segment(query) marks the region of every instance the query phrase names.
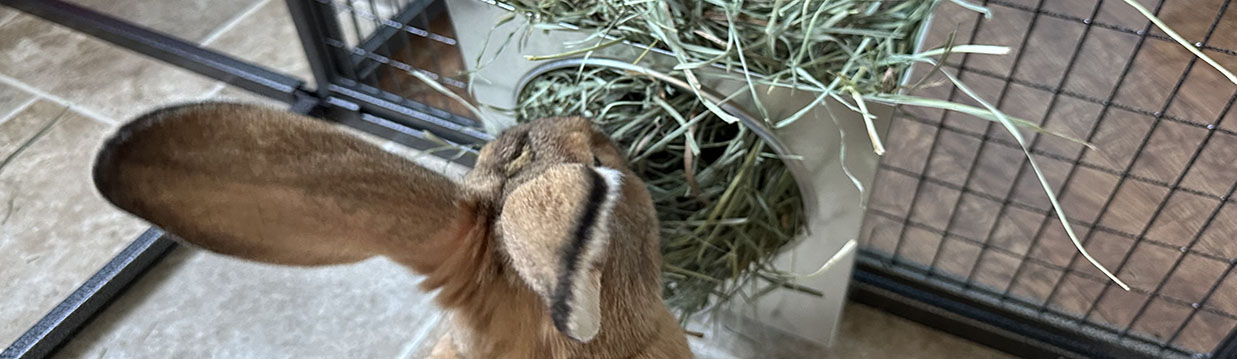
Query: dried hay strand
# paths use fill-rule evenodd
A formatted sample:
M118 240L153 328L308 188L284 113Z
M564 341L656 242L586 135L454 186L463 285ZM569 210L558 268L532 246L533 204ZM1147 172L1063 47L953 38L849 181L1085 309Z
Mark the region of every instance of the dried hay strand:
M592 55L595 50L611 46L647 45L675 58L672 74L691 86L672 86L656 79L611 69L589 67L548 73L530 83L515 109L521 120L547 116L580 115L592 118L628 151L634 168L648 181L662 224L667 302L687 316L736 296L750 298L780 287L814 292L792 284L794 277L769 265L773 256L805 227L803 204L782 159L768 151L767 141L778 140L759 137L702 93L697 74L705 69L721 70L748 84L742 91L757 97L757 86L812 92L817 100L787 117L775 119L758 99L753 112L772 128L782 128L830 98L864 117L875 154L885 152L866 103L932 107L966 114L995 123L1011 134L1022 148L1065 231L1082 256L1125 290L1129 287L1083 249L1056 196L1027 147L1022 131L1046 133L1091 146L1078 138L1041 128L1032 122L1004 114L940 66L951 53L998 55L1009 53L1006 47L983 45L955 45L951 37L944 47L913 53L917 32L940 0L512 0L504 5L518 14L529 22L528 30L570 29L590 35L572 51L528 57L531 61ZM979 106L913 96L913 92L926 83L902 84L905 71L916 63L927 64ZM949 0L967 9L989 14L986 8L961 0Z
M725 300L733 297L742 284L756 277L777 278L781 275L768 264L781 247L793 240L804 224L802 200L796 183L780 158L768 151L765 141L742 125L721 121L704 107L691 92L651 78L602 67L590 67L581 70L569 69L546 73L527 85L518 102L520 120L576 114L590 118L604 131L610 135L627 155L632 169L646 182L659 217L664 265L665 296L668 304L689 316L710 305L710 296Z

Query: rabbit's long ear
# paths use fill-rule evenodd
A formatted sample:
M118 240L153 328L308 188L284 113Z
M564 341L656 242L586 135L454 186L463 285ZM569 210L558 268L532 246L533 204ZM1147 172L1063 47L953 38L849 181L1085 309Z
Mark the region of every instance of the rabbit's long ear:
M441 246L426 243L456 217L455 202L460 191L451 180L381 149L325 122L285 112L248 105L212 103L169 107L144 116L122 127L100 152L94 168L94 180L100 193L115 205L191 243L218 253L269 263L292 265L320 265L352 262L400 250L441 250Z
M500 219L503 247L520 276L544 299L556 327L567 336L580 341L590 341L599 331L601 323L601 268L609 245L612 222L611 214L621 191L621 172L611 169L572 164L555 166L514 190L505 202Z

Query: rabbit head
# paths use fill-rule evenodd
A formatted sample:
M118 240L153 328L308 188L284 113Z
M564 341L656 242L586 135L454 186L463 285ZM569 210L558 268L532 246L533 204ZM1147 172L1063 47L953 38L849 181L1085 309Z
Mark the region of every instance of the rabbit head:
M662 302L656 217L646 187L628 168L620 151L585 118L557 118L537 120L510 128L482 149L475 166L459 184L319 120L251 105L206 103L169 107L145 115L123 126L98 155L93 173L97 189L112 204L154 224L186 242L217 253L265 263L300 266L348 263L383 255L426 276L422 289L439 289L436 301L451 313L455 351L467 356L492 358L505 357L690 357L683 331Z

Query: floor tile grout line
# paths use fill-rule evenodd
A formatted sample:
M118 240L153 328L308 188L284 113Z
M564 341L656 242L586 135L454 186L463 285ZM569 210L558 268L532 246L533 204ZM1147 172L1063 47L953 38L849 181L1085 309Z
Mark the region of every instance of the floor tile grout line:
M11 14L10 15L3 18L0 18L0 27L2 27L10 22L14 19L15 19L23 13L19 11L16 12Z
M418 329L412 338L405 344L397 358L398 359L410 359L415 352L423 350L430 339L430 335L437 329L444 324L444 320L445 314L440 310L434 314L434 318L427 323L423 323L422 327ZM433 302L427 302L426 304L433 305Z
M35 95L35 101L40 98L45 99L66 107L85 116L109 126L113 126L119 123L107 116L99 114L88 108L43 90L34 87L8 75L0 73L0 84L7 84ZM232 29L255 12L272 0L259 0L223 25L203 40L200 46L206 46ZM206 92L199 101L211 99L223 91L228 85L219 80L213 88ZM4 117L0 117L1 122L14 114L10 114ZM80 33L74 30L73 33Z
M20 105L10 112L0 117L0 125L1 125L30 107L40 99L40 97L30 94L32 97Z
M0 83L6 84L17 88L32 94L39 98L51 101L101 123L109 126L113 126L117 124L114 120L99 114L86 107L78 105L65 99L34 87L9 76L5 74L0 74Z
M213 88L205 93L200 99L200 101L207 101L212 99L219 95L224 89L228 87L228 84L222 81L218 81Z
M199 43L199 46L206 47L218 39L232 30L242 22L247 19L272 0L259 0L223 24L211 33ZM226 82L218 81L215 86L204 94L199 100L202 101L207 101L212 99L219 95L228 85Z
M23 154L31 146L36 143L51 131L56 124L58 124L65 114L71 110L66 107L59 112L56 116L46 123L34 134L23 142L11 153L2 159L0 159L0 173L14 160Z
M208 35L202 40L198 44L204 48L234 28L240 23L256 12L262 7L267 4L271 0L260 0L244 10L236 16L230 19Z

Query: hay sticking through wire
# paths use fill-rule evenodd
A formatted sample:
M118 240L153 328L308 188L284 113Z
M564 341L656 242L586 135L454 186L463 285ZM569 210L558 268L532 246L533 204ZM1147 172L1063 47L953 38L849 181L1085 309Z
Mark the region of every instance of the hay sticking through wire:
M999 46L946 44L945 48L913 53L915 34L939 0L870 1L866 0L512 0L507 4L530 21L529 29L571 28L591 34L588 41L577 43L573 51L529 57L535 59L588 56L601 47L649 44L676 58L673 74L682 77L696 93L684 93L634 76L591 71L568 76L567 72L539 80L536 90L521 98L519 113L526 118L545 115L577 114L595 118L632 152L633 162L656 170L648 178L658 197L665 239L667 298L671 305L689 315L704 307L712 295L722 304L733 296L750 294L738 290L756 277L791 289L786 276L769 267L766 261L793 237L804 221L801 205L787 217L776 211L785 203L737 195L726 186L715 199L701 194L717 195L718 189L700 184L725 173L746 181L780 174L776 180L793 182L779 161L755 161L772 167L759 167L739 159L775 159L716 103L700 93L697 73L706 68L730 70L748 84L743 91L758 99L756 86L787 87L816 94L816 100L784 118L770 118L770 111L757 99L752 113L775 129L791 124L830 98L863 116L875 154L884 152L865 102L933 107L967 114L998 123L1018 139L1020 129L1048 133L1088 145L1084 141L1040 128L1030 121L1007 116L977 96L939 66L950 53L998 55L1009 51ZM917 97L899 86L904 71L914 63L927 63L984 107ZM726 149L719 164L690 151L700 146L701 136L717 136L717 130L737 125L741 147L710 141L707 145ZM1078 242L1054 194L1028 152L1028 157L1071 240ZM668 206L670 195L685 196L714 208L701 218L702 209ZM764 228L777 239L751 238L752 233L732 228ZM1079 251L1119 285L1126 286L1079 246ZM951 0L965 8L986 13L986 9L963 0ZM747 201L755 206L730 211L731 200ZM735 236L714 244L716 232ZM671 176L674 166L687 168L677 177ZM756 296L769 290L757 288Z
M700 94L645 77L601 68L552 72L527 85L516 108L521 120L550 116L581 115L593 119L626 150L634 168L648 183L661 223L666 301L686 317L739 296L751 299L779 287L813 292L790 283L791 277L770 265L774 256L801 233L806 221L801 195L784 163L769 151L764 141ZM862 114L873 130L865 101L876 95L893 93L914 49L914 33L931 11L934 1L794 0L730 1L714 0L514 0L507 3L531 23L530 30L568 26L590 34L589 40L564 53L529 57L535 59L588 56L590 50L633 43L656 46L676 57L675 75L698 87L696 73L705 68L732 70L750 85L742 90L757 98L756 85L794 88L819 94L817 100L788 118L770 118L770 110L757 100L749 112L772 127L788 126L830 96ZM884 152L878 136L870 130L875 152Z
M689 316L710 305L710 298L730 299L742 285L758 277L784 283L781 275L768 264L780 248L794 239L804 226L803 207L796 182L779 158L769 152L763 140L740 124L721 121L701 104L693 93L651 78L606 68L572 69L548 72L530 83L520 97L518 118L522 121L555 116L584 116L590 118L612 137L629 158L631 168L646 182L659 217L664 268L665 296L668 304Z
M823 92L868 95L893 92L897 87L897 80L909 61L887 61L899 55L910 55L914 47L914 33L933 8L933 0L880 1L860 0L769 0L747 1L711 0L515 0L508 2L517 12L525 14L533 23L548 26L567 24L593 34L595 45L614 45L604 35L639 44L660 45L677 57L680 63L675 69L684 71L690 81L693 70L708 66L716 66L759 74L760 78L748 78L753 82L785 86L807 86ZM757 103L759 114L769 120L766 109Z

